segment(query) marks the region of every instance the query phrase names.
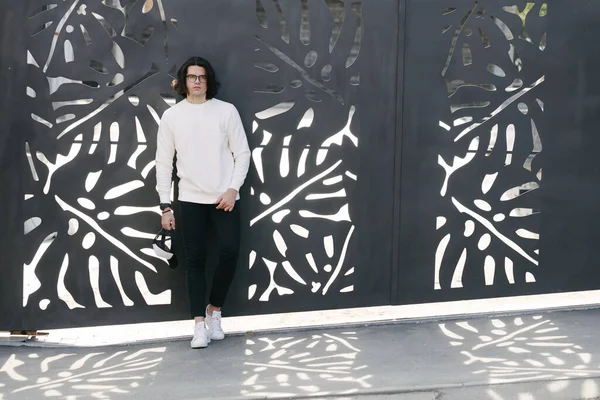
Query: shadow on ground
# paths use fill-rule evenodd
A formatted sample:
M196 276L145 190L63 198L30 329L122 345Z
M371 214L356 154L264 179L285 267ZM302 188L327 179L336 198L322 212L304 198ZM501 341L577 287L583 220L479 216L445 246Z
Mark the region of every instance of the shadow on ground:
M187 342L160 343L149 345L94 348L60 348L0 347L0 400L19 399L59 398L71 400L87 398L108 399L130 398L163 399L175 396L179 399L224 399L314 397L379 400L397 398L409 400L452 399L526 400L553 399L590 399L600 397L600 342L596 339L600 326L600 310L580 311L449 321L440 323L402 324L229 337L224 341L212 343L206 350L191 350Z

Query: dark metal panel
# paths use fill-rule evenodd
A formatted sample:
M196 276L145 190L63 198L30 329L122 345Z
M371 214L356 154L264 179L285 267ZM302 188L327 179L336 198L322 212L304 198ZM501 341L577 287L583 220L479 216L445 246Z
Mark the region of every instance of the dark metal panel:
M410 1L408 8L406 86L405 121L403 134L402 223L399 303L485 298L598 288L593 250L598 237L594 227L598 217L596 153L598 148L595 132L599 127L598 104L597 52L591 51L599 8L590 2L526 3L514 7L491 1L456 1L451 4L438 1ZM468 108L452 110L452 104Z
M23 181L20 177L25 173L24 146L23 136L25 131L19 118L22 114L23 105L18 94L24 90L21 85L25 80L25 47L22 36L18 34L20 26L19 21L24 18L25 8L23 3L10 4L3 1L0 5L0 206L2 211L0 215L0 226L3 232L0 237L0 327L7 328L21 325L22 281L22 262L21 255L18 251L23 245L22 227L23 191Z
M57 7L41 12L42 3L30 1L27 5L23 34L28 35L52 21L48 27L28 39L30 55L26 79L20 80L20 91L24 96L26 85L30 86L24 107L29 113L22 117L37 181L29 168L22 176L25 188L20 195L33 195L25 204L25 210L17 215L29 220L25 244L20 251L21 263L11 266L22 271L23 264L33 286L25 288L26 306L21 312L23 321L18 328L43 328L188 318L188 312L183 269L171 270L161 261L152 256L150 238L160 228L153 166L157 120L174 100L169 84L178 65L191 55L200 54L212 61L224 82L220 98L239 104L242 115L247 115L249 109L241 100L246 98L246 80L239 67L252 56L251 39L244 34L252 22L252 8L221 2L186 2L170 3L155 1L152 9L145 11L139 1L123 8L98 3L60 2Z
M600 221L600 171L598 154L600 150L600 56L597 42L600 32L600 4L592 1L575 2L562 1L549 4L549 20L553 33L548 35L548 58L544 67L549 81L553 82L552 87L543 87L548 112L546 129L550 134L551 140L545 142L544 183L540 194L544 203L544 216L541 222L540 255L542 268L552 268L543 281L543 290L549 292L572 290L599 289L600 285L597 251L600 235L598 228Z
M398 36L397 51L398 63L396 79L396 84L397 90L396 95L397 99L396 103L394 157L394 184L393 193L394 199L392 240L393 246L392 263L391 268L392 272L391 277L391 295L392 303L396 303L398 298L400 277L400 246L396 245L400 240L402 222L401 218L402 204L401 188L402 184L402 160L403 138L402 131L403 125L405 94L404 85L406 56L405 52L406 42L406 24L408 16L407 4L407 0L399 1L398 16Z
M15 235L19 243L10 263L11 289L2 292L25 299L25 307L16 307L3 328L33 329L177 319L188 317L183 268L172 270L151 255L150 238L159 227L153 165L157 120L174 101L169 85L179 63L197 53L212 61L223 85L219 98L233 102L240 110L253 151L262 150L264 184L254 164L243 191L244 241L240 267L227 304L227 315L390 304L392 201L396 88L396 56L398 15L396 0L376 3L308 1L216 2L158 2L102 3L61 2L49 7L37 1L22 2L24 14L17 20L21 27L23 76L14 79L18 95L9 110L24 133L3 158L20 179L9 182L19 195L7 202L15 212L15 232L20 232L25 220L25 236ZM278 117L266 118L260 112L290 100L296 106ZM279 73L274 75L254 66L258 61L278 65ZM289 153L289 173L283 175L280 168L284 146ZM280 229L288 250L274 243L274 229ZM303 175L297 171L304 150L310 150ZM292 212L277 222L271 216L287 207ZM272 280L265 259L278 264ZM318 54L314 66L306 55L313 49ZM300 89L288 86L295 79L303 81ZM255 252L257 261L249 269L250 252ZM275 282L295 294L279 288L269 293ZM265 130L272 135L269 147L265 141ZM306 256L309 252L314 260L314 271ZM283 138L293 134L288 147ZM32 285L22 285L23 274ZM281 94L275 84L285 85ZM310 43L305 39L310 25ZM310 108L315 114L308 123ZM306 239L302 227L311 233Z
M552 138L543 123L548 114L542 105L546 100L540 88L556 88L555 83L546 76L548 53L545 48L546 32L549 46L554 46L551 35L555 32L539 2L511 8L495 1L464 1L451 3L436 1L409 1L407 28L404 123L403 140L401 256L399 303L408 303L503 296L541 292L538 282L548 278L558 266L552 264L540 266L539 248L540 221L545 214L539 187L544 185L546 159L541 146Z
M14 234L2 235L1 328L43 328L188 318L182 268L172 271L149 253L149 238L158 228L153 163L157 119L175 101L168 86L179 62L198 53L213 61L223 84L219 98L233 102L240 110L253 152L253 165L243 192L243 242L239 269L226 306L229 315L480 298L598 288L593 250L597 237L598 171L594 156L598 146L600 82L595 72L600 61L593 50L600 8L592 3L528 3L514 7L492 1L456 0L451 6L438 0L357 2L326 1L188 2L168 3L157 0L151 10L134 1L125 7L63 2L48 10L38 1L25 1L3 13L2 94L0 149L2 226Z
M396 83L396 56L397 36L397 1L359 2L289 1L281 2L263 1L257 13L252 102L255 112L253 133L250 137L254 163L246 187L250 192L245 205L250 227L245 233L244 257L227 305L239 314L311 310L390 304L390 283L393 183L393 155ZM264 114L283 112L273 117Z

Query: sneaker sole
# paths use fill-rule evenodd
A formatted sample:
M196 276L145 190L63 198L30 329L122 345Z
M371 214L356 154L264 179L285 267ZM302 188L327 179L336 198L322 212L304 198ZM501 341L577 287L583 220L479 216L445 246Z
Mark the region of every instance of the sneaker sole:
M191 348L194 349L206 348L211 341L211 339L208 339L207 343L204 345L191 345Z
M204 345L191 345L191 348L194 349L199 349L208 347L208 343L209 345L211 341L211 338L208 338L207 341L208 342Z
M213 340L222 340L226 337L225 336L224 332L221 331L222 337L220 336L214 336L214 334L213 332L209 330L208 339L210 343L211 338Z

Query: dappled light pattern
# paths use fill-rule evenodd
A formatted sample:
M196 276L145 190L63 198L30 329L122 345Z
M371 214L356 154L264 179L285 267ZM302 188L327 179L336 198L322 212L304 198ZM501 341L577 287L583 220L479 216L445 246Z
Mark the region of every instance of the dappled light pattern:
M85 398L108 399L136 396L136 390L144 381L157 375L159 367L164 357L167 347L156 347L139 350L129 350L111 351L101 350L80 354L68 351L50 356L41 356L32 349L28 354L24 352L14 353L6 358L0 358L0 398L8 400L23 398L59 398L68 399ZM26 374L32 370L32 364L39 365L34 374ZM43 353L48 353L46 348Z
M582 398L598 398L600 391L593 379L600 373L600 362L565 333L565 330L552 321L551 315L545 316L506 317L483 320L439 323L440 330L463 357L461 363L472 368L474 374L486 380L491 386L485 390L486 398L494 400L506 400L513 398L503 394L502 384L533 382L539 382L545 389L537 392L544 392L542 397L537 397L530 393L522 393L523 398L530 400L563 398L561 393L568 388L572 394L572 386L578 386Z
M280 397L301 395L308 396L320 396L350 394L372 388L371 377L368 372L368 366L360 363L358 356L361 352L356 332L337 332L333 334L323 333L299 339L292 336L272 338L268 336L261 336L246 339L246 344L242 395L246 397Z

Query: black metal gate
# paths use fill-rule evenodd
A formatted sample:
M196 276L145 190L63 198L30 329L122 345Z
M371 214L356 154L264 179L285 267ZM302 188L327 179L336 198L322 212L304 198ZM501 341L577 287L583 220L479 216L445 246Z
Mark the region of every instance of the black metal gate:
M2 216L0 328L31 329L188 318L182 267L173 271L152 254L150 240L159 226L153 164L157 123L162 113L177 100L168 86L178 66L190 55L201 55L213 62L223 86L219 97L238 106L252 147L252 167L242 193L244 222L240 266L226 306L228 315L236 315L479 298L599 288L593 250L599 196L594 152L597 147L600 60L594 44L600 7L590 4L527 2L507 5L498 1L326 0L186 1L137 0L1 2L2 20L0 167Z
M406 28L403 148L401 236L399 242L401 280L398 300L399 304L598 289L600 285L595 250L598 239L598 170L596 153L599 149L600 103L599 53L591 38L600 31L593 21L600 16L600 6L591 2L515 2L458 0L451 3L436 1L409 1Z

